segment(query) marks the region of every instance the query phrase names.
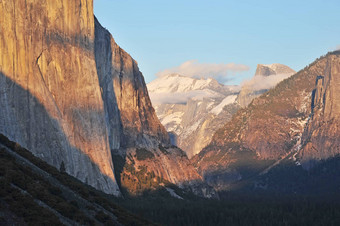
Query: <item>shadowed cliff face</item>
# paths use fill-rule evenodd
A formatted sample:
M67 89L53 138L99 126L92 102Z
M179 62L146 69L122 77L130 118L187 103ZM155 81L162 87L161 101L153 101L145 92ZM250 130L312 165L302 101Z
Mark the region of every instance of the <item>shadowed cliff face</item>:
M95 53L97 70L103 98L106 105L106 112L111 115L106 116L111 120L111 128L121 128L114 136L117 140L120 132L123 133L121 137L121 146L126 148L138 145L149 147L157 147L159 142L169 144L169 138L164 128L160 123L151 104L142 73L139 70L137 64L133 58L117 45L110 33L95 20ZM119 122L112 121L120 117ZM118 148L116 145L112 145L112 149Z
M49 112L46 111L44 105L27 90L18 85L0 71L0 84L2 88L4 87L12 92L1 92L0 95L0 114L1 122L0 120L1 133L12 134L16 135L16 140L20 143L28 144L27 146L35 147L35 155L45 160L50 164L55 166L59 169L64 165L67 172L75 176L79 179L99 189L108 193L119 192L111 189L116 187L114 177L112 180L112 171L104 172L103 167L98 165L89 155L85 155L82 151L72 145L67 138L58 120L50 116Z
M258 174L280 159L300 152L299 160L307 162L311 160L324 159L339 153L338 142L337 118L339 114L338 103L339 96L337 91L339 74L339 55L334 52L317 60L309 66L279 84L275 87L254 100L248 107L240 110L234 115L232 120L216 132L211 143L191 160L192 161L206 181L210 181L215 188L224 189L234 182L239 181ZM319 79L315 90L315 79ZM314 103L313 114L310 107ZM307 125L307 123L312 112L312 117ZM244 159L248 159L248 163L244 163ZM319 77L324 74L324 78Z

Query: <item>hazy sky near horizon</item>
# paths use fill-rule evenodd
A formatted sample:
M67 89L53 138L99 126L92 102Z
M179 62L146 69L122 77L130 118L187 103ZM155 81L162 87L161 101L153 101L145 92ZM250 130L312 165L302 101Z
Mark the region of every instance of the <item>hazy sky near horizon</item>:
M240 1L214 0L210 1L196 0L174 0L170 1L150 0L137 1L133 0L94 0L94 12L100 23L110 31L117 43L137 61L147 83L169 72L187 73L190 77L197 73L201 78L210 75L227 84L239 84L242 80L252 77L255 72L257 64L282 63L297 71L303 68L320 56L340 47L340 0L312 0L258 1L246 0Z

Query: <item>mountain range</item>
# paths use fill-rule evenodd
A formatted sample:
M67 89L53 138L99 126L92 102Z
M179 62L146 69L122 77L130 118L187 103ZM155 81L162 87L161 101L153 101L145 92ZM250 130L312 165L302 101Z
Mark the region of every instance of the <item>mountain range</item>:
M176 74L172 74L161 77L147 84L149 94L157 115L161 122L169 133L172 143L185 151L189 158L199 153L203 148L209 144L213 135L221 126L231 119L232 115L236 113L241 107L246 107L252 100L276 85L279 82L296 72L287 66L281 64L259 65L257 67L254 77L250 80L245 82L240 86L225 85L220 83L213 78L204 79L204 78L199 79Z

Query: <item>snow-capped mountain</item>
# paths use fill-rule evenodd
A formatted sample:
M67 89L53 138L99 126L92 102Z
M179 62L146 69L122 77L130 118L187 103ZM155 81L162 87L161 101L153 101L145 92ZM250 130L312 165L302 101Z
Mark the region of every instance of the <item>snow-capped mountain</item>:
M190 157L196 154L210 142L213 133L219 128L221 124L230 119L232 115L238 108L236 100L239 90L238 86L229 86L218 83L215 79L211 78L205 79L198 79L175 74L171 74L157 79L147 85L151 99L157 115L169 133L172 139L172 143L183 149L187 154Z
M229 92L229 87L219 83L213 78L203 79L197 79L192 77L188 77L177 74L171 74L166 76L157 79L148 84L148 88L149 92L156 93L173 93L186 92L196 90L200 90L209 89L214 90L218 92Z

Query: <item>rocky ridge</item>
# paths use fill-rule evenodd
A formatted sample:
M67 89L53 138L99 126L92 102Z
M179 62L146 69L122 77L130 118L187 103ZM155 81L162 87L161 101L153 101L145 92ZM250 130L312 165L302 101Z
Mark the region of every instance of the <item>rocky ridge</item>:
M338 114L336 106L337 95L334 87L338 84L336 80L339 62L339 55L335 52L322 57L304 69L280 83L275 87L254 100L249 106L238 111L226 125L216 132L210 144L191 160L192 161L206 181L217 189L229 189L233 183L244 180L257 174L266 173L283 159L290 157L295 160L298 166L300 162L329 158L338 153L338 149L331 144L337 140L336 131L336 118ZM322 103L324 99L319 97L328 95L328 103L330 107L328 113L329 118L325 119L323 113L326 109ZM327 78L327 83L322 82L324 78L319 76L324 74ZM321 122L323 126L329 123L334 126L319 127ZM317 87L315 90L315 82L317 78Z

